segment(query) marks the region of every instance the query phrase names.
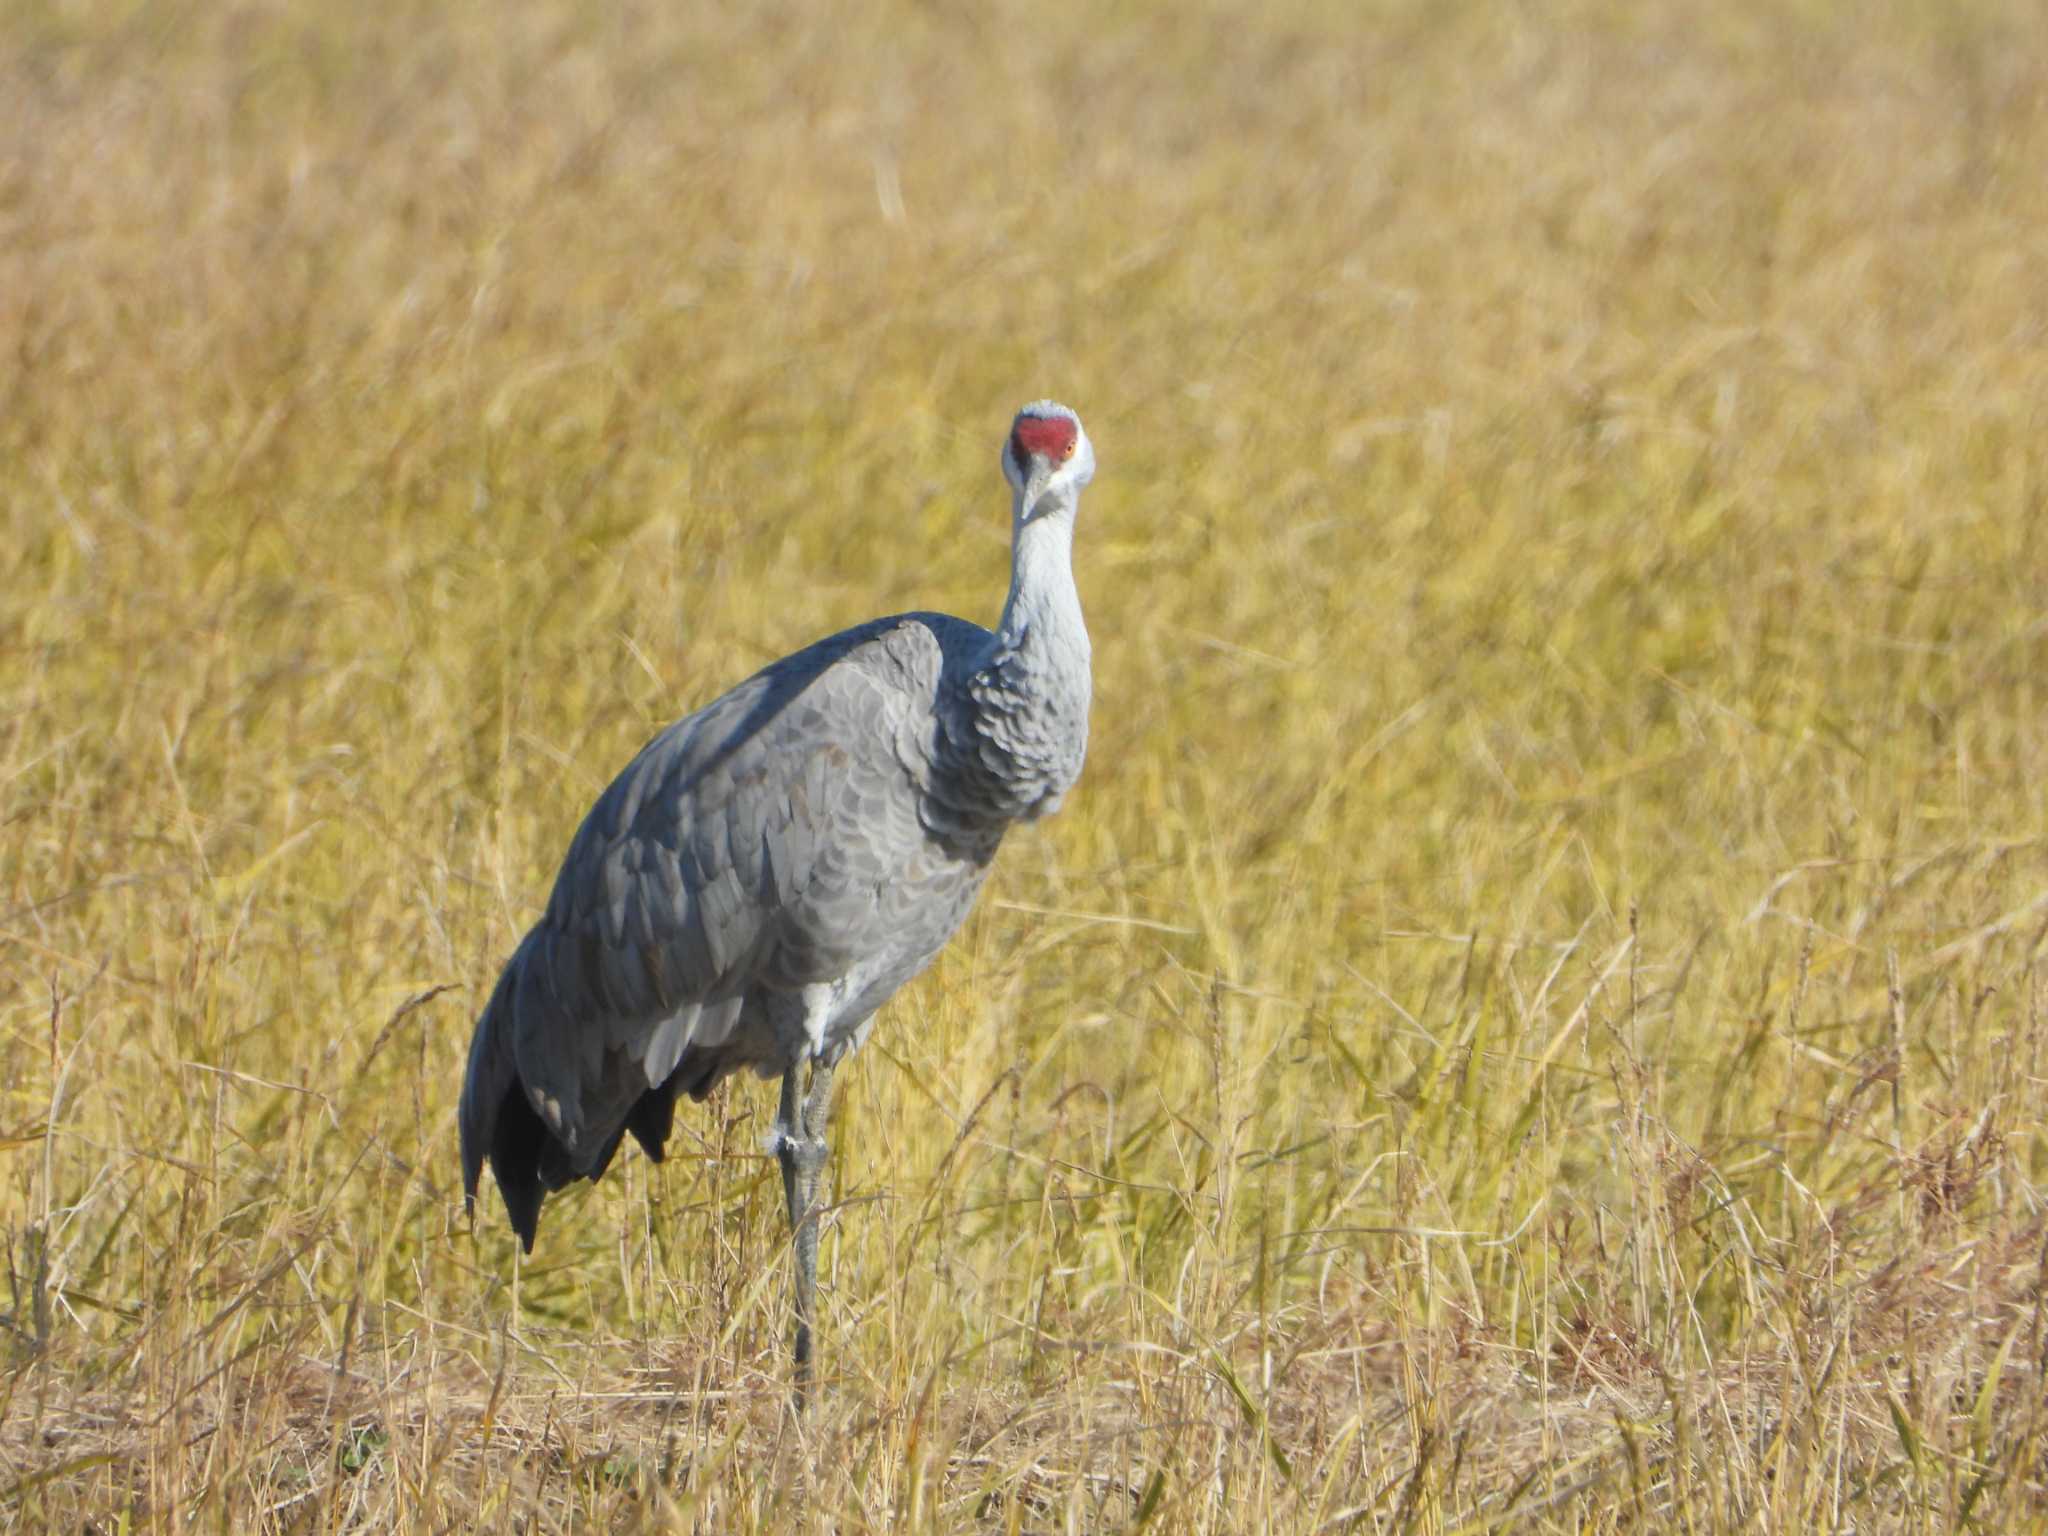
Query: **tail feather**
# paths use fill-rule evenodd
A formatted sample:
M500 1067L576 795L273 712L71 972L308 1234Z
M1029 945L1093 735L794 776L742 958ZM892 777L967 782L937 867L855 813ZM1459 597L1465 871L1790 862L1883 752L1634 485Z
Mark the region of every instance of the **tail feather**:
M521 964L517 953L505 967L479 1020L472 1041L458 1115L466 1212L472 1213L484 1163L489 1162L514 1229L527 1252L531 1252L544 1192L543 1161L552 1137L529 1101L519 1076L512 1046L512 997Z
M472 1211L485 1159L496 1151L499 1125L509 1090L517 1085L517 1072L512 1052L511 1029L511 993L518 966L517 955L501 974L479 1019L471 1043L458 1115L466 1211Z
M478 1021L471 1046L458 1115L466 1212L472 1212L485 1163L489 1164L512 1226L527 1253L532 1251L544 1196L580 1178L599 1178L629 1131L653 1160L661 1161L673 1123L674 1101L682 1072L640 1095L593 1160L576 1159L555 1135L532 1104L513 1049L514 999L523 957L517 953L508 963Z

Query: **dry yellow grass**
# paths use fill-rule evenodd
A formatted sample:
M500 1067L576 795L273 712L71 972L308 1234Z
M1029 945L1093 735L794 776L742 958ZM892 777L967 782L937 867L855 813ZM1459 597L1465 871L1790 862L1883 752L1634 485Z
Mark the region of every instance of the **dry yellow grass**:
M48 1530L1614 1531L2043 1530L2048 959L2048 18L2033 4L1025 6L356 5L19 4L0 31L0 1236L7 1246L0 1522ZM801 1429L786 1415L784 1228L754 1082L680 1117L675 1159L557 1199L523 1270L495 1202L462 1220L452 1117L470 1018L593 793L652 729L817 633L908 605L991 616L1005 576L997 439L1016 402L1050 392L1080 408L1103 457L1078 551L1098 657L1094 755L1065 814L1011 841L979 916L842 1077L819 1410Z

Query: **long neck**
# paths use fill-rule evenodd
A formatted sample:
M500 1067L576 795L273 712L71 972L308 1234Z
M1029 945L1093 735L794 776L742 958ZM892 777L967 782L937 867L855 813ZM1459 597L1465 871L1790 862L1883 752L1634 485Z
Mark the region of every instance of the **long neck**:
M957 828L975 827L983 838L1017 817L1037 817L1055 810L1081 771L1086 748L1091 687L1090 648L1071 567L1074 508L1072 500L1013 520L1013 571L1009 594L998 627L978 665L963 678L949 734L953 749L947 774L933 784L932 795Z
M1030 520L1013 514L1013 551L1011 583L987 667L1022 681L1041 670L1086 672L1091 651L1072 569L1073 505L1041 509Z

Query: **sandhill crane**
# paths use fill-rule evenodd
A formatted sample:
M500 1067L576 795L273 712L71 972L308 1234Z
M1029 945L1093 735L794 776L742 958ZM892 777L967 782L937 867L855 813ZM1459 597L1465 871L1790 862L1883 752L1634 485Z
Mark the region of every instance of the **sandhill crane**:
M488 1159L515 1231L530 1253L545 1192L603 1174L627 1131L659 1162L679 1092L698 1100L739 1067L783 1079L772 1145L780 1163L793 1242L796 1394L801 1404L811 1375L819 1189L834 1068L867 1038L876 1009L931 962L966 916L1008 827L1055 811L1083 769L1091 688L1090 649L1070 562L1078 499L1096 467L1093 448L1074 411L1041 401L1018 412L1001 456L1012 494L1012 579L996 631L926 611L881 618L822 640L781 660L653 738L601 795L574 836L545 911L509 958L473 1033L458 1117L467 1208Z

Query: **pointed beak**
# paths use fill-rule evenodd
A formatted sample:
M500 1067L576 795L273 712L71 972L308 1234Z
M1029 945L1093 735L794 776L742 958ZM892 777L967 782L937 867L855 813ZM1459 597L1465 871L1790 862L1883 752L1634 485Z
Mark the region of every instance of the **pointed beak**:
M1030 457L1022 495L1022 514L1027 520L1032 516L1052 474L1052 467L1042 455L1035 454Z

